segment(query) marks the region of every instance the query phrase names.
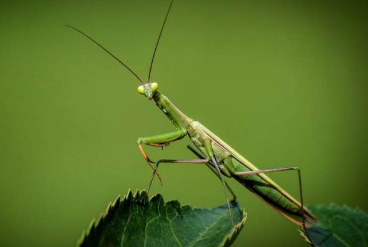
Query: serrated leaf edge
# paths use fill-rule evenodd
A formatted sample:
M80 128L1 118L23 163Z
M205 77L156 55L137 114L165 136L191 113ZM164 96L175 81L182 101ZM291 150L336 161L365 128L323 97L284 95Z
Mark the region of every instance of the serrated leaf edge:
M105 213L101 213L97 221L94 219L90 222L89 227L83 231L81 236L77 242L77 247L81 245L90 234L93 230L97 229L99 225L103 222L108 214L114 209L119 206L120 203L130 199L130 198L135 199L145 193L145 190L140 191L137 189L134 195L130 189L129 189L127 194L121 200L121 195L118 195L114 202L112 204L110 201L105 211ZM243 227L247 218L247 214L242 207L241 209L242 215L242 221L237 224L233 228L230 234L220 243L219 247L226 246L232 242L237 236ZM152 196L148 201L156 200L156 198L161 199L164 201L164 205L172 201L165 202L163 199L162 195L157 193ZM188 204L181 206L179 202L180 207L189 207L190 211L198 209Z

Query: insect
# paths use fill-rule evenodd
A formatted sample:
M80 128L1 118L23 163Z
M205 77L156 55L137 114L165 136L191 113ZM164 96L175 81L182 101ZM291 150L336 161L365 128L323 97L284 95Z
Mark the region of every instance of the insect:
M318 220L308 209L304 207L300 169L296 167L292 167L260 170L212 132L199 122L192 119L179 110L167 97L158 91L158 83L151 81L151 75L156 52L168 17L173 4L172 0L166 14L155 46L150 65L147 82L145 82L130 68L104 47L92 38L80 30L71 26L67 26L82 34L96 44L116 60L127 69L139 80L141 84L138 88L138 92L155 103L160 110L165 114L175 127L175 131L159 135L139 138L137 142L140 151L147 164L152 168L153 172L149 185L146 192L148 193L155 175L162 181L157 171L160 164L169 163L181 163L204 164L208 166L221 180L226 196L231 222L232 220L230 206L227 194L227 189L232 195L234 200L237 198L223 177L235 179L281 215L297 226L303 228L310 241L310 239L306 230ZM188 148L199 158L184 160L164 159L154 162L150 159L143 146L163 147L168 145L172 142L177 141L189 135L189 137L198 150L191 147ZM295 199L266 175L266 173L271 173L291 170L298 171L300 202ZM315 246L311 240L310 243Z

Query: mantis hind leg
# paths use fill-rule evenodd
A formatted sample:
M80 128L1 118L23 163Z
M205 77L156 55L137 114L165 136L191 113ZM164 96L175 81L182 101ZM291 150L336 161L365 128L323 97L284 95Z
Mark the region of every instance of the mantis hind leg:
M296 167L287 167L283 168L279 168L260 170L249 171L239 172L235 172L234 175L237 176L241 177L250 175L254 175L264 173L262 174L268 173L272 173L286 171L290 171L294 170L298 172L299 192L301 209L302 219L302 226L304 231L312 246L317 247L312 240L309 235L306 226L306 219L304 209L304 203L302 185L301 173L300 168Z

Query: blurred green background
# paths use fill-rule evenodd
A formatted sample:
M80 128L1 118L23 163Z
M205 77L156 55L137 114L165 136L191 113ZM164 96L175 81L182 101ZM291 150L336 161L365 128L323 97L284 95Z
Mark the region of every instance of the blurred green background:
M137 93L138 81L126 70L86 38L62 25L69 24L82 29L104 45L146 79L151 55L169 0L108 1L78 1L1 1L0 6L0 139L0 246L74 246L82 231L87 229L92 218L98 218L109 202L127 191L146 188L151 172L139 153L136 143L137 138L172 131L173 127L155 105ZM367 185L368 135L367 62L367 18L368 8L364 1L274 1L176 0L159 48L152 78L160 84L160 91L168 96L183 112L200 121L260 168L299 166L302 170L306 203L313 204L334 202L368 210ZM240 185L230 181L238 195L240 203L248 213L248 221L234 246L306 246L294 226L273 211ZM159 168L165 184L162 188L155 180L152 193L161 193L166 200L176 200L198 207L212 207L225 203L221 184L206 167L191 165L169 165ZM165 149L147 148L152 159L194 157L185 147L189 140L185 139ZM291 172L271 176L297 198L297 176Z

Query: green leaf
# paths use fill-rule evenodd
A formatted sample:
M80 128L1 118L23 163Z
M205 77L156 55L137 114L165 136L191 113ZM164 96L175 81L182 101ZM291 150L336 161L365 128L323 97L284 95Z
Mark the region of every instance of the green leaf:
M333 204L328 205L319 205L307 207L319 218L319 222L306 231L314 243L320 247L368 247L368 215L360 209L352 209L346 206L341 207Z
M107 211L96 224L93 220L87 233L83 234L78 246L83 247L87 246L130 247L201 247L230 246L237 236L245 223L246 215L236 202L231 203L231 208L232 216L235 226L233 226L229 218L229 212L226 205L211 209L193 209L187 205L181 207L178 201L171 201L165 203L161 195L157 194L149 200L145 196L142 202L137 202L143 198L143 192L137 192L134 196L129 190L128 195L121 200L119 196L114 203L109 205Z

